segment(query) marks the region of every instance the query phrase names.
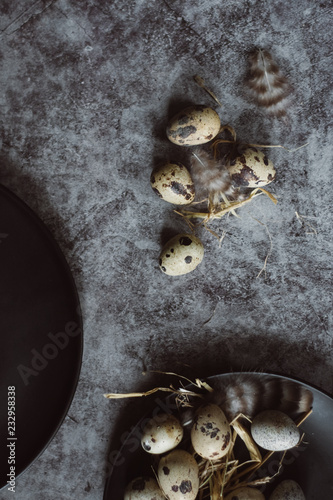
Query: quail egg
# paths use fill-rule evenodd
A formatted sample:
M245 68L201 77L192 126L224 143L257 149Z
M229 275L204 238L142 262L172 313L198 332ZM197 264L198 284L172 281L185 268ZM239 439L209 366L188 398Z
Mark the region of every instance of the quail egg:
M273 164L263 152L254 147L250 147L245 149L242 155L233 160L228 168L229 173L234 186L239 187L255 188L264 186L270 183L275 179L276 173Z
M265 498L263 494L258 489L250 487L242 487L234 490L225 497L225 500L265 500Z
M269 498L269 500L305 500L305 496L300 486L296 481L292 480L284 480L277 486Z
M192 271L200 264L203 259L204 253L204 248L202 243L199 238L198 238L193 235L183 233L185 234L179 234L168 241L163 248L159 258L159 265L161 270L168 275L177 276L186 274Z
M297 445L300 439L300 431L292 419L287 415L280 411L274 410L267 410L258 414L253 420L251 427L251 433L255 442L264 449L271 451L281 451L289 449Z
M221 125L219 115L210 107L202 105L196 105L185 108L174 116L169 122L166 133L169 140L175 144L183 146L192 146L206 143L210 141L219 133Z
M157 482L154 478L146 477L137 477L130 482L126 488L124 496L124 500L165 500L165 497L162 492Z
M214 404L211 404L202 406L197 410L194 422L191 431L191 440L194 450L203 458L211 460L216 460L226 455L230 448L231 442L231 429L224 413L220 407Z
M185 166L180 163L169 162L156 167L153 171L150 179L153 190L160 198L170 203L181 205L189 204L193 201L195 194L194 184L191 177L190 173Z
M198 494L199 486L199 470L198 465L194 457L186 451L179 449L171 451L168 455L161 457L158 467L158 479L161 488L166 497L170 500L194 500Z
M170 414L159 414L150 420L144 427L141 439L141 443L144 450L152 454L162 454L176 447L181 442L183 435L183 429L178 419L174 416Z

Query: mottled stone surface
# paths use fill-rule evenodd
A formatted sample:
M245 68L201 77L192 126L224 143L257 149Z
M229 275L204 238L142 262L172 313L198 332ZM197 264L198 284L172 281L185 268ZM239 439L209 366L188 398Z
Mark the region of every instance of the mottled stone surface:
M238 369L271 371L297 377L333 393L332 266L332 135L330 127L332 87L331 71L332 63L331 41L332 9L329 1L316 2L307 0L264 2L258 0L146 1L58 0L2 0L0 7L0 161L0 182L20 196L48 226L62 248L75 277L82 305L85 343L80 381L68 416L46 451L17 481L16 500L101 499L107 470L124 433L149 408L149 401L108 401L102 397L105 391L134 391L170 382L154 373L142 378L142 370L166 370L197 378ZM171 235L189 230L187 224L153 193L149 181L151 170L159 160L187 161L184 150L167 142L164 131L168 117L183 104L209 104L219 111L222 122L232 124L242 142L262 144L282 144L291 149L308 142L307 146L293 153L278 148L267 151L277 170L276 181L268 189L279 198L276 207L265 195L257 198L234 216L212 223L210 227L220 235L226 231L221 247L216 237L201 227L197 232L205 246L205 259L193 273L179 277L166 276L158 269L158 256L162 245ZM248 54L255 46L269 49L294 88L287 121L270 118L253 103L243 82L248 70ZM222 110L192 81L195 74L201 75L223 102ZM2 490L0 498L6 500L14 495ZM268 253L266 272L260 273Z

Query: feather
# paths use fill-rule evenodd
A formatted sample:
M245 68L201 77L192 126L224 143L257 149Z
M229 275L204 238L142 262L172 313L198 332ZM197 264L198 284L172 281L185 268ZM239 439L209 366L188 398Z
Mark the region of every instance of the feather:
M201 149L192 153L191 162L191 173L195 188L197 194L207 196L216 201L222 193L226 195L232 195L234 190L232 186L230 175L223 161L224 160L214 160L205 150Z
M231 380L217 379L210 384L214 390L206 396L205 403L214 403L221 407L230 423L240 412L252 418L262 411L267 410L278 410L284 412L292 418L296 418L311 410L313 403L313 395L311 391L304 386L291 380L273 377L263 374L259 376L255 374L244 373L238 374ZM195 409L185 411L182 420L188 425L193 421ZM202 404L202 399L196 404L198 405Z
M285 115L288 102L287 98L291 90L287 79L281 73L277 65L268 51L260 49L250 56L250 77L247 82L258 105L266 109L269 114L274 116L281 117Z
M234 381L227 384L218 385L213 387L215 391L215 402L225 409L226 414L232 419L239 413L243 413L253 417L260 412L266 410L278 410L287 414L293 418L311 409L313 401L313 396L310 390L295 382L287 379L280 379L265 375L252 377L251 374L239 374Z

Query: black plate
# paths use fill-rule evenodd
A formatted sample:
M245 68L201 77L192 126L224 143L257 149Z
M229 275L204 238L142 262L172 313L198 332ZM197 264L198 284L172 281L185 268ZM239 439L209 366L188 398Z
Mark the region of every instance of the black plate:
M61 251L46 227L28 206L6 188L0 186L0 394L0 488L8 486L9 474L15 472L16 477L32 463L48 445L63 421L73 397L79 376L82 354L82 324L78 296L69 268ZM15 422L12 414L8 410L15 411Z
M269 374L270 376L294 381L311 390L314 396L313 412L300 427L306 436L300 447L292 449L287 456L279 476L272 485L265 486L263 492L267 498L281 479L294 479L301 485L307 500L333 499L333 434L332 430L333 414L333 399L319 390L298 381L278 375ZM133 477L147 474L151 475L148 454L142 450L140 442L140 434L147 417L144 417L131 432L114 460L114 466L106 482L104 494L104 500L123 500L125 487ZM279 461L274 457L267 463L266 471L271 477L277 470ZM226 381L238 375L238 373L233 373L207 378L207 382L214 386L214 381L222 377ZM251 373L252 377L261 377L268 374ZM171 398L165 398L166 403ZM175 409L170 405L170 410Z

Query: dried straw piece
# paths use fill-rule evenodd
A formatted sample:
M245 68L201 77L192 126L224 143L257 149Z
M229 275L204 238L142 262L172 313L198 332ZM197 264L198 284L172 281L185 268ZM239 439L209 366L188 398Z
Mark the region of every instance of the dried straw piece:
M217 158L218 156L218 146L221 144L232 144L237 145L236 132L234 128L230 125L225 125L220 127L219 136L223 132L228 132L231 136L231 140L216 138L211 145L211 149L212 147L214 152L214 157ZM281 148L289 152L293 153L301 149L309 144L309 142L292 149L290 149L280 144L276 145L259 144L251 143L239 143L238 145L246 148L250 147L265 148Z
M178 377L188 382L192 385L201 389L203 388L209 392L213 392L213 388L206 382L198 378L196 378L194 382L190 379L186 377L173 372L166 372L158 370L151 370L150 373L158 373L166 375L170 375Z
M102 396L108 399L119 399L135 397L142 397L149 396L154 393L159 391L172 393L178 396L185 397L193 396L196 397L203 397L202 394L199 394L193 391L188 390L183 387L176 389L171 385L168 387L157 387L152 389L145 392L125 393L107 393ZM176 376L188 382L194 386L200 389L204 389L208 392L213 392L213 389L209 385L209 384L203 381L198 378L195 379L195 383L186 377L177 374L173 372L165 372L156 370L151 373L159 373L167 375L171 375Z
M270 242L270 247L266 256L265 261L264 259L264 264L262 268L256 277L258 279L264 271L266 278L266 273L267 263L270 256L272 252L273 244L272 238L270 233L266 224L257 219L258 218L253 217L253 219L257 221L260 224L264 226L268 235Z
M275 205L278 202L274 195L262 188L256 188L251 191L249 196L243 200L238 201L234 201L228 200L228 204L224 203L220 203L220 205L216 207L210 207L205 211L194 211L186 209L178 210L174 212L186 218L190 219L195 218L204 219L205 223L214 219L220 219L229 212L231 212L241 207L250 202L253 198L262 194L266 194Z
M238 466L238 461L231 458L233 453L229 451L227 456L218 461L202 460L199 464L200 492L200 498L208 498L212 500L218 500L222 497L225 486L229 481Z
M280 145L271 145L253 144L246 144L244 145L250 147L267 148L281 148L287 151L292 153L297 151L308 145L310 143L306 143L294 149L291 149L284 147L286 146Z
M195 75L193 78L198 85L209 94L218 105L222 107L222 105L221 103L214 93L207 87L203 78L198 75Z
M160 391L167 392L181 396L187 395L188 396L192 396L203 397L200 394L181 388L177 390L171 386L167 388L165 387L157 387L148 391L144 392L132 393L107 393L102 396L108 399L119 399L135 397L142 397L149 396L154 393Z
M311 230L306 231L305 234L312 235L316 235L318 234L317 231L314 226L313 226L306 220L304 219L315 219L315 217L308 216L304 216L295 211L295 214L297 219L304 228L307 228Z
M240 423L238 418L236 418L231 424L234 429L239 437L242 439L246 446L252 460L256 462L260 462L262 461L262 457L258 447L255 443L250 434L248 430Z

